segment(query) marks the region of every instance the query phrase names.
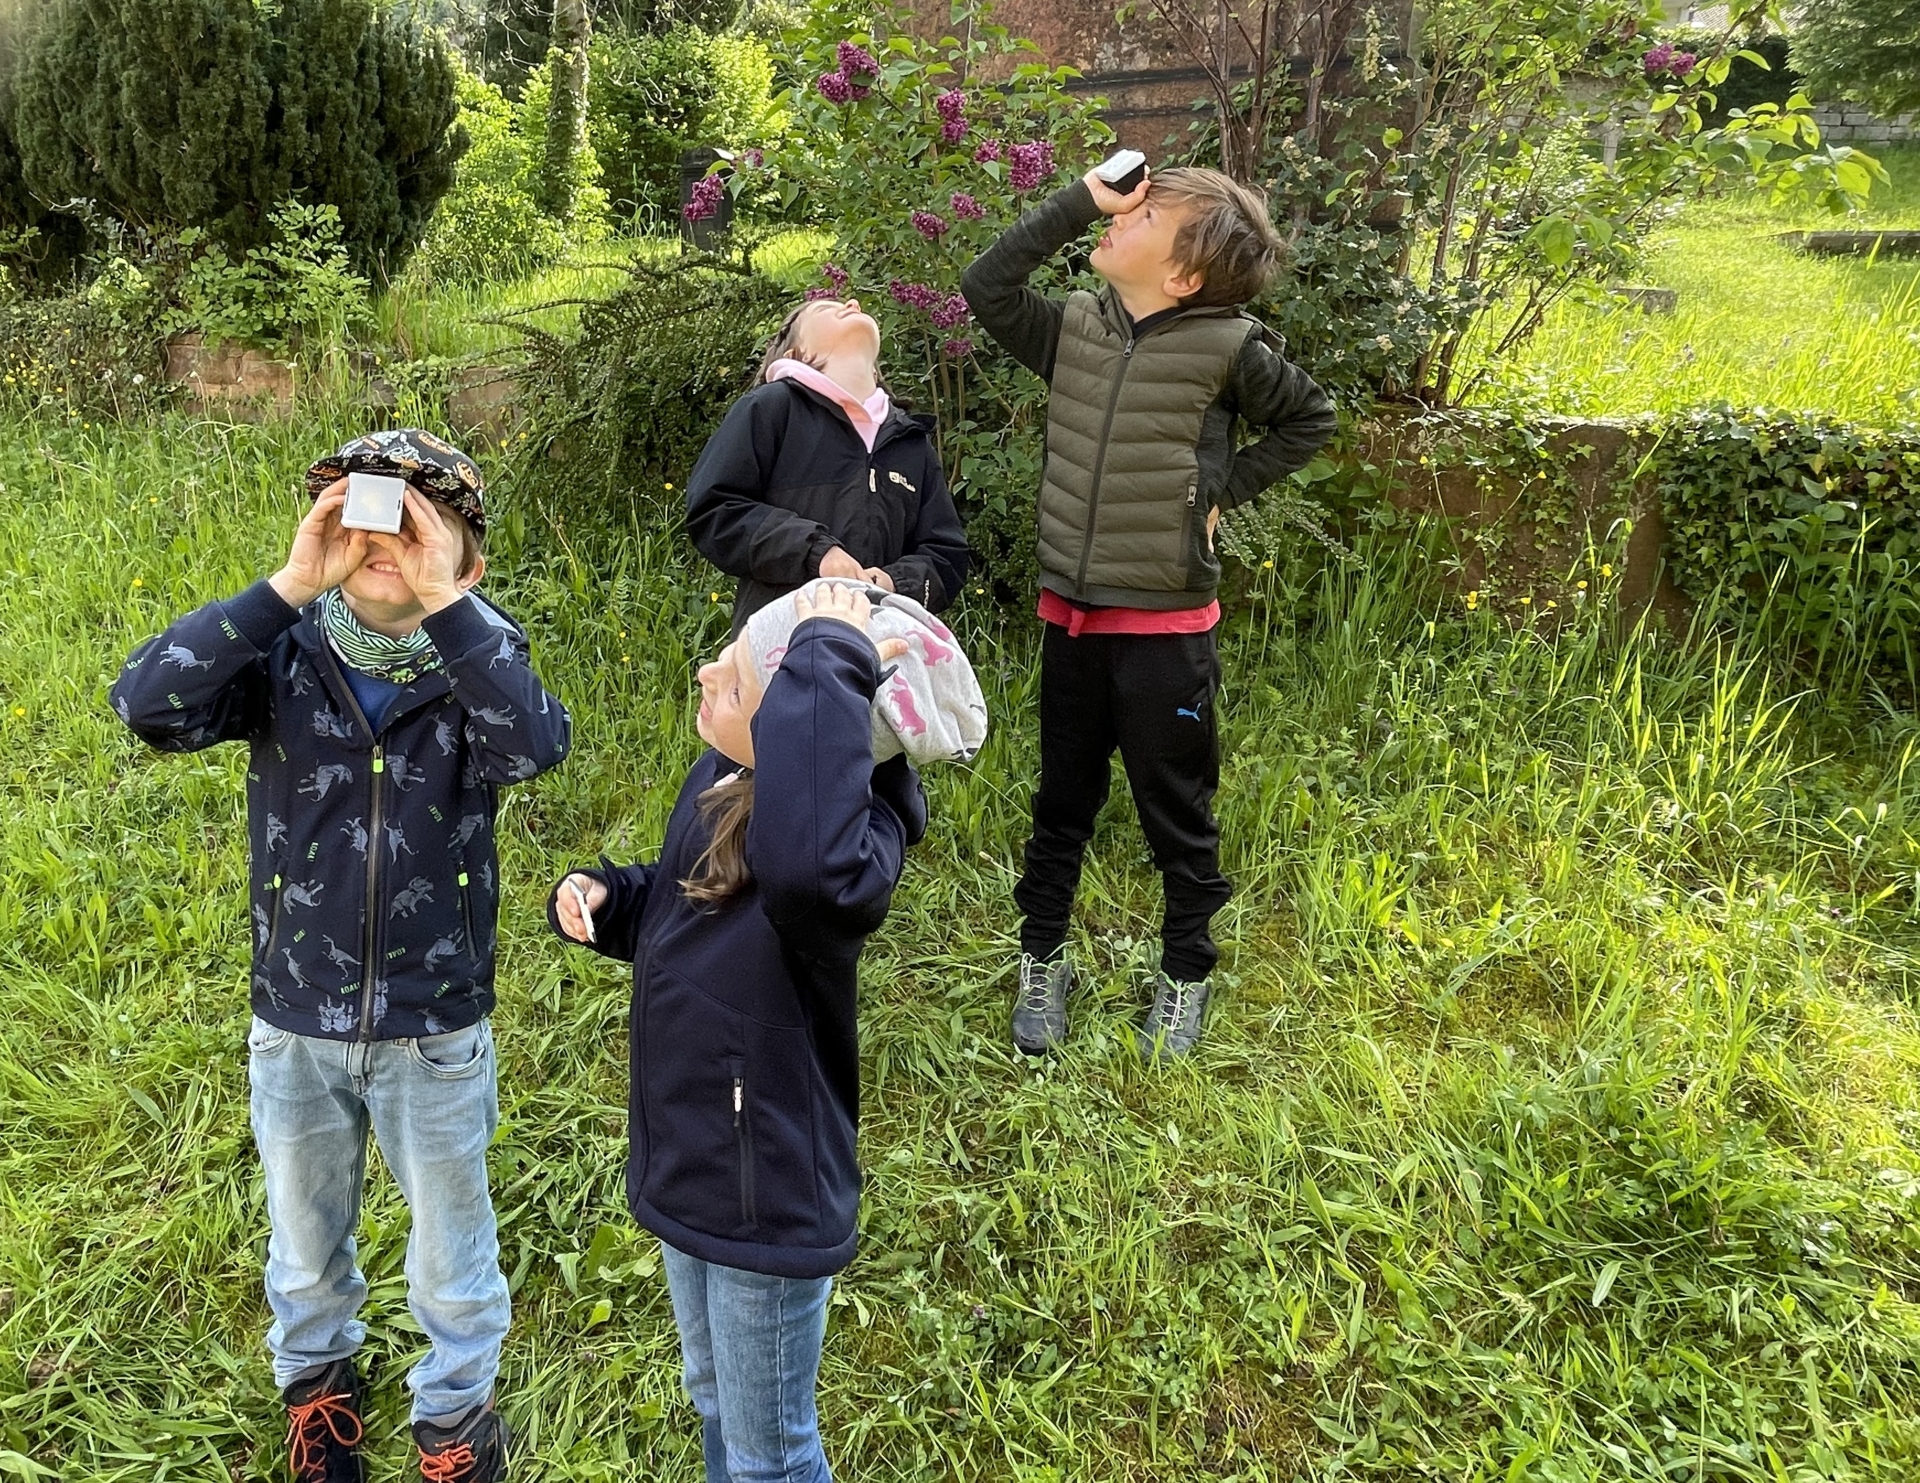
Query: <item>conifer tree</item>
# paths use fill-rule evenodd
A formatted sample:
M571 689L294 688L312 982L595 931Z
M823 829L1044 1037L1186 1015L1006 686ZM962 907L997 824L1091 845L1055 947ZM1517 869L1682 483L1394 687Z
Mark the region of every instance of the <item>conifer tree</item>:
M461 141L455 133L454 69L441 41L417 26L400 7L376 7L372 0L279 0L270 8L246 0L58 0L25 42L8 119L26 189L50 206L86 199L117 219L151 230L198 226L229 248L243 250L270 238L269 215L283 199L337 206L355 270L383 277L396 271L416 245L437 200L450 186Z

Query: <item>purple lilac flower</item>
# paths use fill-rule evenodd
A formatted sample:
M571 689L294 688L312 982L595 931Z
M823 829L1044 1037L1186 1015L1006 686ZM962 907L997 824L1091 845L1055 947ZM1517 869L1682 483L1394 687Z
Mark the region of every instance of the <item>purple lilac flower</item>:
M940 216L930 212L917 210L911 215L912 226L928 241L936 241L949 230L950 224Z
M851 100L854 91L846 76L840 72L822 73L816 81L816 89L828 102L835 104L844 104Z
M985 210L971 193L957 192L950 197L950 207L958 218L966 220L979 220L985 218Z
M1004 142L996 137L984 141L977 147L973 155L974 163L990 163L997 162L1002 158L1004 150Z
M945 355L956 360L971 355L974 349L974 342L969 338L953 338L945 341L942 348Z
M1013 146L1009 153L1010 164L1009 181L1015 192L1026 192L1040 185L1054 173L1053 146L1049 142L1037 141Z
M745 164L750 168L760 168L764 163L764 154L762 150L756 147L750 147L744 153Z
M954 144L963 138L967 130L966 112L967 96L963 90L954 89L938 94L935 101L936 110L942 121L940 133L943 143Z
M695 183L687 203L683 208L683 217L690 222L702 221L713 217L718 213L720 202L725 192L725 181L720 175L714 174L704 177Z
M803 296L804 302L811 302L828 299L833 299L838 297L833 289L824 287L815 287L807 290Z
M849 274L842 268L836 264L830 262L822 264L821 275L827 279L832 292L836 294L844 294L850 280Z
M927 285L909 283L895 278L889 285L889 292L896 301L907 306L930 311L939 300L938 291Z
M1696 64L1697 58L1695 54L1682 52L1674 55L1670 63L1669 70L1676 79L1683 79L1688 76Z
M945 330L955 329L966 322L970 313L969 305L964 297L956 292L930 307L928 312L935 327Z
M843 40L837 45L836 58L840 73L850 78L857 75L873 76L879 72L879 64L871 53L852 42Z

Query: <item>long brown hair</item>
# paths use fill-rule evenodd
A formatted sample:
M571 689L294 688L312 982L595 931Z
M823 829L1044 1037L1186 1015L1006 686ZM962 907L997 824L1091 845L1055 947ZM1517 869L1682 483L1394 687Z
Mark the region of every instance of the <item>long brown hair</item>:
M800 352L795 343L797 323L801 315L820 300L805 300L788 312L767 345L754 380L756 386L767 382L769 369L778 360L791 357L820 370L816 363Z
M719 906L745 888L750 879L746 858L746 832L753 804L753 776L750 770L742 769L705 790L698 802L699 817L709 831L709 842L695 863L693 873L679 883L689 901L705 906Z

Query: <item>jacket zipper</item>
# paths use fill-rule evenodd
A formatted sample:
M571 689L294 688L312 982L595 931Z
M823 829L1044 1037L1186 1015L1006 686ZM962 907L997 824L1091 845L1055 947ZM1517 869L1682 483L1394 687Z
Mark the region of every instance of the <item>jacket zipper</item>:
M380 850L384 842L382 836L385 765L383 743L376 741L372 752L371 773L372 796L370 806L366 890L366 918L363 948L364 961L360 1021L362 1042L373 1039L372 1010L380 963L377 955L380 919Z
M283 876L277 872L271 881L270 916L269 932L260 954L266 972L270 980L271 970L271 955L276 945L280 923L283 885Z
M460 868L456 877L460 893L463 922L470 959L477 963L479 959L474 933L469 878L463 857L459 862Z
M742 1220L749 1228L757 1224L754 1193L751 1126L744 1105L744 1077L735 1075L732 1084L733 1118L739 1164L739 1195Z
M1117 402L1127 375L1136 340L1130 333L1122 351L1123 363L1120 374L1114 379L1103 423L1089 495L1083 549L1075 584L1076 595L1084 598L1104 468Z

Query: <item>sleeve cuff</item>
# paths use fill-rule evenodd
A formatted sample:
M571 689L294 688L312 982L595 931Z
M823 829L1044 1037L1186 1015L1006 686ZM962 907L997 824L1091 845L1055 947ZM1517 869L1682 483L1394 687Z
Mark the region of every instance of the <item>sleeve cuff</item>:
M221 605L223 615L244 640L263 654L279 635L299 622L300 612L285 601L266 579L261 579Z
M494 627L481 611L473 595L470 591L459 600L425 618L422 624L443 659L452 659L493 641Z

